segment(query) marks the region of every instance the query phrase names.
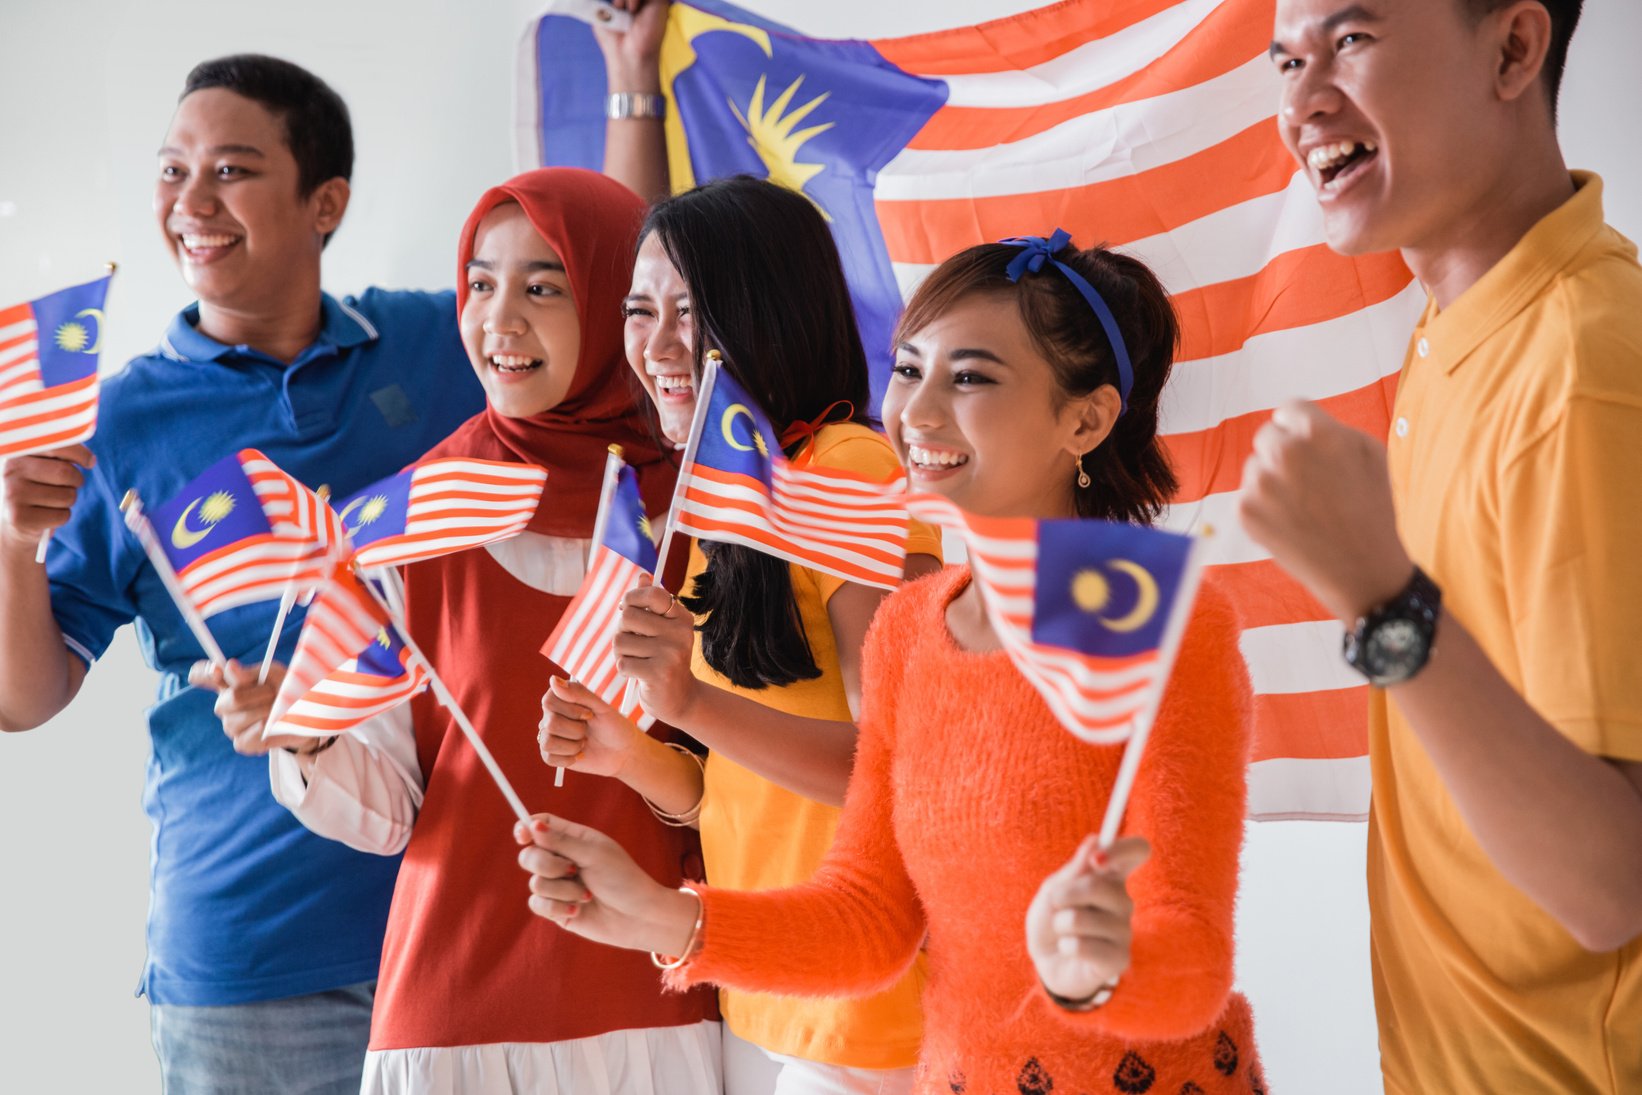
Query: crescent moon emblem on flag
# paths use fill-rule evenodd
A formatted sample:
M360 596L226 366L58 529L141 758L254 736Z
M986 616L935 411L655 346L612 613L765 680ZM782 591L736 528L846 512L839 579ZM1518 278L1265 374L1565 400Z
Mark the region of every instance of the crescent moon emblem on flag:
M76 318L89 316L94 318L96 323L96 330L95 337L89 347L84 348L80 352L87 354L94 355L100 352L101 343L103 339L104 313L102 309L94 308L86 308L76 313Z
M191 502L179 516L171 531L171 541L178 550L187 550L196 545L213 531L219 522L234 509L232 496L221 490ZM204 527L196 530L188 525L190 514L203 505L201 516L205 523Z
M756 423L750 409L741 404L735 404L728 408L724 413L721 423L721 431L726 442L733 448L739 451L751 452L755 450L755 444L749 444L743 443L737 439L732 428L736 418L743 415L751 425ZM753 437L757 439L756 427L753 432Z
M1134 580L1138 589L1138 597L1135 607L1128 613L1116 619L1101 617L1100 622L1109 629L1121 633L1133 632L1144 626L1156 613L1160 600L1159 589L1153 576L1144 568L1131 560L1117 559L1108 564L1111 570L1125 574Z
M343 508L338 516L341 523L351 531L357 531L357 527L349 523L350 516L368 500L362 497L356 499Z

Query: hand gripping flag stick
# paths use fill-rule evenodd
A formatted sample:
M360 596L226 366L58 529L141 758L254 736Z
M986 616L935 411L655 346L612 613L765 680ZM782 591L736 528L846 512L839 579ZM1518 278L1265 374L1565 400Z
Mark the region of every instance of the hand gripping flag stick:
M159 544L151 524L144 513L141 500L136 490L129 489L119 505L127 525L138 538L146 554L194 637L214 665L226 665L228 659L210 632L203 618L190 599L183 591L174 569Z
M1109 800L1099 835L1099 848L1106 851L1115 841L1129 801L1151 729L1165 692L1172 667L1190 617L1201 575L1202 541L1213 536L1212 526L1206 526L1192 546L1168 622L1159 647L1162 670L1155 685L1150 689L1143 707L1136 714Z
M531 817L519 796L468 718L430 662L412 639L403 612L403 592L397 574L388 567L375 572L392 592L380 600L397 629L401 640L413 659L420 664L439 703L447 709L519 820L528 823ZM376 597L375 591L367 584L371 596Z

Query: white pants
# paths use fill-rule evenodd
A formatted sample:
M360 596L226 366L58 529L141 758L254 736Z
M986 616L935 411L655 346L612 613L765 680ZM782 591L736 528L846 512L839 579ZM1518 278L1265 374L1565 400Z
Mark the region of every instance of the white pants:
M723 1028L723 1066L725 1095L907 1095L913 1087L914 1069L910 1067L890 1070L854 1068L817 1062L771 1053L736 1036L726 1024Z

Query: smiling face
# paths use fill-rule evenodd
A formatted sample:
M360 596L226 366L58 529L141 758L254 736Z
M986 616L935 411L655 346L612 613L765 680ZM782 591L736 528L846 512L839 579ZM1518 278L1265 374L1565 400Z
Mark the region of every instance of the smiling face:
M662 431L672 441L680 445L688 438L695 410L694 346L696 336L688 287L667 254L658 236L653 232L642 241L636 257L631 289L623 304L624 340L627 359L656 407Z
M894 372L883 403L882 416L888 437L908 470L911 488L941 494L970 513L985 516L1073 517L1073 488L1076 456L1094 449L1109 431L1116 414L1116 392L1107 385L1092 396L1070 398L1060 390L1051 364L1039 354L1010 294L975 294L965 297L920 329L908 333L898 347Z
M521 419L542 413L563 402L574 381L580 349L580 325L565 267L559 255L536 231L517 202L507 202L495 207L480 220L475 237L472 257L466 265L467 296L460 315L461 334L470 359L492 405L504 416Z
M1494 76L1500 58L1488 18L1475 23L1458 0L1279 0L1271 55L1283 85L1278 122L1282 138L1317 190L1329 245L1343 254L1429 247L1462 224L1508 162L1508 142L1501 142Z
M347 183L341 179L328 180L304 198L299 191L299 171L280 118L255 101L218 87L189 93L178 106L160 153L154 200L156 219L187 284L206 305L248 313L275 312L284 301L317 287L323 238L339 225L347 200Z

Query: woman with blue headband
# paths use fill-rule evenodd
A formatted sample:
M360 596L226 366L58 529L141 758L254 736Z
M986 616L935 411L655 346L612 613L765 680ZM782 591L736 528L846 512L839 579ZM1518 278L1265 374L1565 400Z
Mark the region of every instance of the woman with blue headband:
M1129 802L1128 836L1101 850L1094 837L1113 789L1123 745L1090 746L1068 734L1004 652L967 567L955 566L902 588L882 603L863 652L863 708L855 763L834 848L808 885L753 894L695 885L678 891L651 880L605 835L549 815L519 829L534 911L579 935L654 953L676 987L704 982L797 995L862 993L894 980L926 946L929 966L918 1092L1263 1093L1249 1004L1233 991L1233 927L1252 702L1232 605L1209 578L1198 597ZM1088 517L1150 525L1176 488L1158 432L1158 406L1178 341L1178 324L1165 290L1141 262L1104 249L1077 250L1059 233L974 247L943 263L916 292L901 321L883 421L916 490L942 495L974 516L1045 519Z

